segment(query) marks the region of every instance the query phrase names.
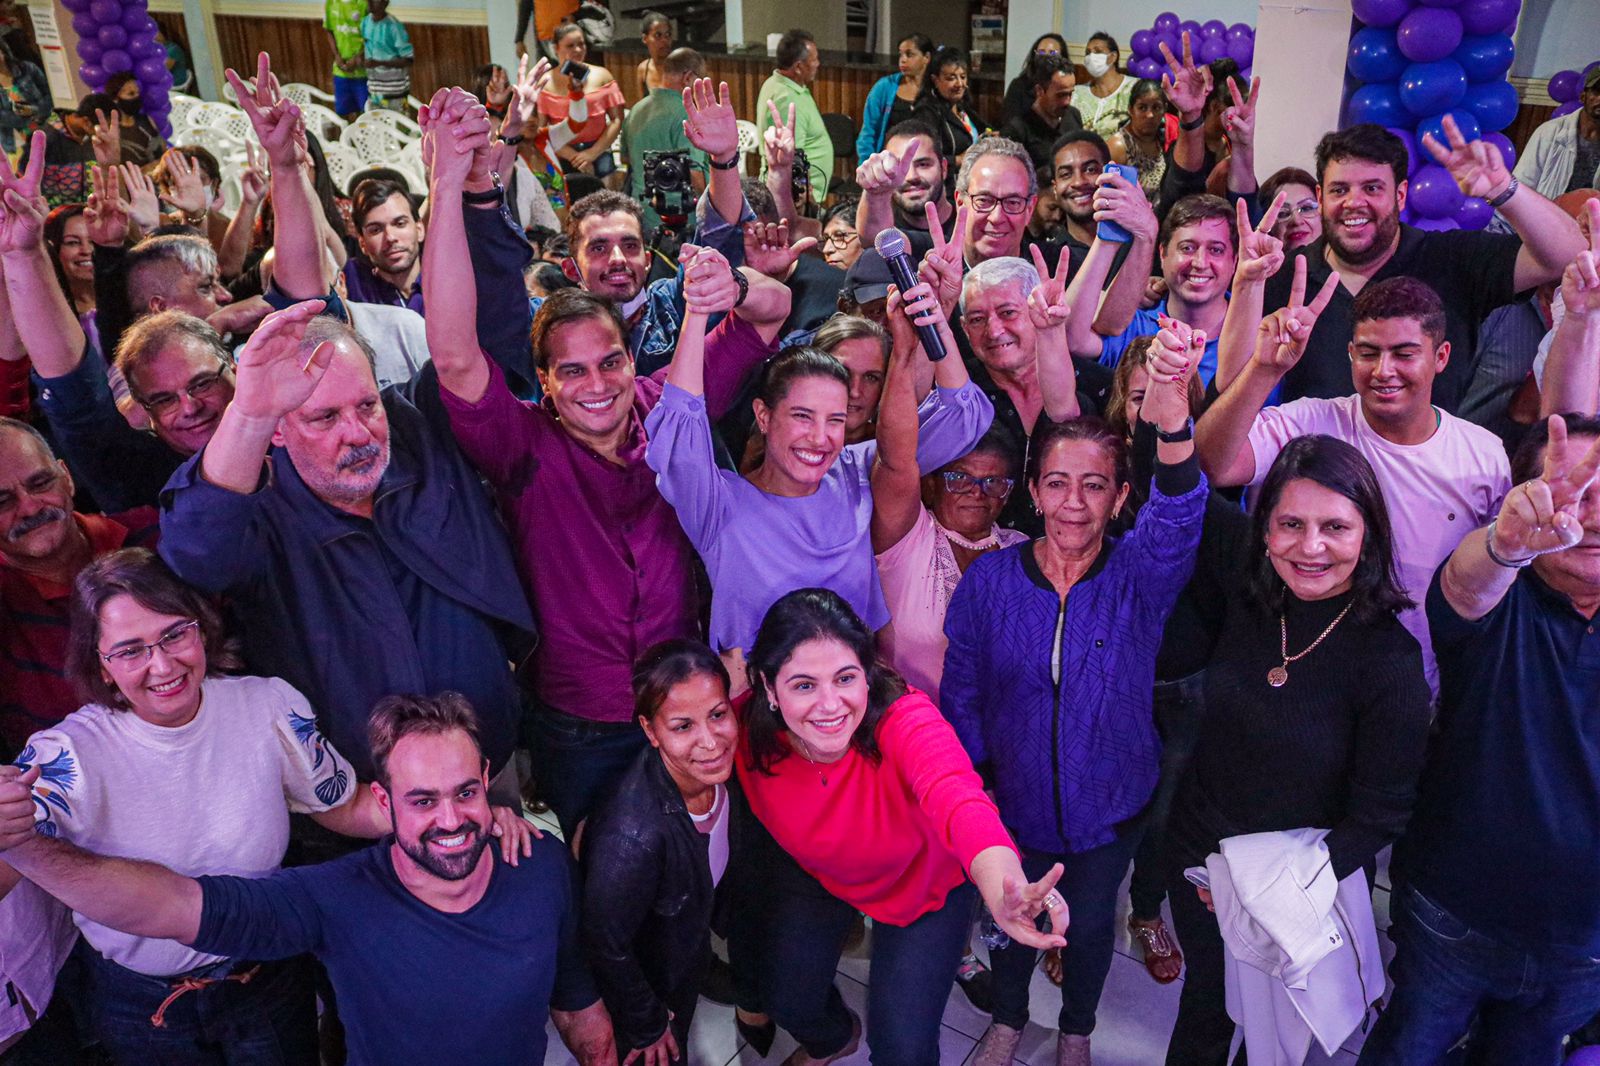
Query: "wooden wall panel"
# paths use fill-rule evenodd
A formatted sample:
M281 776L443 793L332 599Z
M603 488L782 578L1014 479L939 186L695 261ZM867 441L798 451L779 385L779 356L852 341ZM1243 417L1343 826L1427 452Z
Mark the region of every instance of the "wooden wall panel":
M192 53L184 16L181 12L159 12L151 11L150 15L158 24L164 39L178 43L190 57Z
M304 82L331 90L332 53L319 19L272 18L217 15L216 22L223 65L243 70L254 70L258 51L267 51L280 80ZM412 73L412 94L425 101L441 85L471 86L474 70L485 62L489 47L486 27L478 26L407 23L417 58Z
M1541 105L1522 103L1515 121L1503 131L1515 147L1519 157L1534 129L1548 121L1556 108L1552 105Z

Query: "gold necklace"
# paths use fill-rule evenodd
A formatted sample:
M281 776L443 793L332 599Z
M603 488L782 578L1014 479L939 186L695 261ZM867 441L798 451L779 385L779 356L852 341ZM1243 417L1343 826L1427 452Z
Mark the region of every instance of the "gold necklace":
M820 764L811 758L808 749L803 740L798 735L794 735L794 740L799 746L802 755L813 768L817 775L821 784L825 787L828 785L828 779Z
M1323 642L1348 613L1353 605L1353 599L1314 641L1300 653L1292 656L1287 653L1287 638L1286 615L1280 613L1280 653L1283 660L1282 665L1268 670L1267 683L1274 688L1282 687L1288 680L1287 666L1307 655Z

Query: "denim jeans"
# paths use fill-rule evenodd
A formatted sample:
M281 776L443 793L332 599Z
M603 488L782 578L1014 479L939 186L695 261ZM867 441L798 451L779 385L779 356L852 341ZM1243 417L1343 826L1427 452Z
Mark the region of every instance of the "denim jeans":
M1160 907L1167 894L1166 828L1174 796L1192 757L1203 712L1203 671L1187 677L1154 685L1153 700L1155 722L1162 744L1158 785L1144 820L1144 833L1134 857L1129 891L1133 918L1148 920L1160 917Z
M1067 947L1062 950L1062 1005L1057 1022L1061 1034L1089 1035L1095 1027L1097 1007L1114 953L1115 911L1120 887L1141 834L1137 824L1124 828L1113 842L1075 854L1049 854L1023 849L1023 868L1030 881L1040 878L1058 861L1065 869L1055 889L1067 903L1071 918ZM1038 954L1035 948L1013 942L1006 947L989 951L994 988L993 1021L1021 1030L1029 1019L1029 986Z
M1475 1015L1479 1023L1467 1060L1474 1063L1552 1066L1561 1060L1563 1038L1600 1010L1600 960L1571 952L1550 951L1531 955L1475 930L1413 888L1397 886L1391 911L1397 952L1392 971L1395 986L1392 999L1364 1045L1361 1066L1433 1066L1466 1034Z
M145 1066L318 1066L315 1002L310 968L306 957L263 963L249 982L223 981L179 996L165 1007L162 1027L156 1027L151 1020L171 994L177 978L151 977L120 967L80 941L88 976L91 1022L95 1035L118 1064ZM217 977L249 969L243 964L225 961L192 976Z
M537 789L556 815L565 839L571 841L579 823L606 800L618 781L648 743L641 727L633 720L619 723L591 721L539 706L532 710L529 723Z

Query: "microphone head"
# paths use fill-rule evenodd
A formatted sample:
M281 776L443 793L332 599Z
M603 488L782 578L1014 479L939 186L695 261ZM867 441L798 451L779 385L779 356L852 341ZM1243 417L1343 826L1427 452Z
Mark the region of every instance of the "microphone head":
M896 228L888 228L879 232L874 243L875 250L886 260L898 256L906 255L908 251L908 241L905 235Z

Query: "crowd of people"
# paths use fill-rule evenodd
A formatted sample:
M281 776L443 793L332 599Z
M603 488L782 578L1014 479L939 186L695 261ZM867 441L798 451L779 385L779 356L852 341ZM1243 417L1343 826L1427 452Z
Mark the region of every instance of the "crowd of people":
M380 171L341 191L267 57L227 78L255 133L237 212L225 214L220 164L201 148L165 144L125 90L88 97L0 164L0 760L0 1063L542 1063L548 1022L583 1066L684 1064L700 997L733 1005L738 1034L763 1058L786 1031L792 1066L834 1062L868 1046L873 1063L930 1066L953 986L993 1019L971 1061L1004 1066L1020 1053L1036 967L1061 988L1054 1061L1086 1066L1131 869L1129 931L1153 982L1184 981L1166 1063L1297 1062L1366 1026L1366 1066L1431 1066L1461 1044L1482 1064L1555 1064L1600 1014L1600 637L1600 201L1583 141L1600 140L1600 67L1590 73L1580 111L1517 168L1447 120L1419 149L1498 213L1491 232L1427 232L1400 221L1413 161L1404 141L1376 125L1328 131L1303 162L1257 181L1252 148L1261 83L1169 51L1161 82L1130 78L1108 34L1088 41L1081 85L1059 35L1039 39L991 128L971 103L964 56L913 33L867 100L853 180L832 180L833 148L809 90L823 64L810 33L792 30L746 115L660 16L643 20L648 57L630 72L589 65L582 26L538 29L553 52L436 92L420 110L427 190ZM330 20L336 83L393 96L411 46L375 0L364 24ZM834 973L869 922L871 977L864 1019L841 996ZM690 162L683 203L662 198L651 168L665 151ZM1371 891L1392 846L1392 927L1379 934ZM738 118L762 123L761 175L746 177ZM619 77L636 78L646 98L624 116ZM552 811L560 840L525 818L529 804Z

